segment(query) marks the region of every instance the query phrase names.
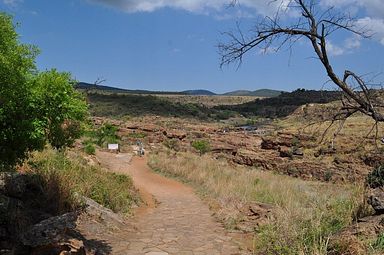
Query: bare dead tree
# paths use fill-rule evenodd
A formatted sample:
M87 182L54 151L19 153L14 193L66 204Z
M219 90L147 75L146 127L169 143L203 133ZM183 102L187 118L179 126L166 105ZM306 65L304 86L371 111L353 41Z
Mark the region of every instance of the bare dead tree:
M98 77L94 83L95 86L100 85L105 82L107 82L105 81L107 80L102 77Z
M354 34L364 38L370 38L369 31L357 26L354 18L349 15L342 13L334 8L329 8L325 10L320 7L317 0L292 0L287 4L283 5L284 2L280 0L272 0L271 3L281 3L273 17L268 16L258 21L255 26L250 32L246 34L238 27L237 32L228 32L224 33L229 40L227 42L219 44L218 48L221 56L221 66L233 63L237 63L240 67L243 58L248 52L254 49L260 49L264 51L278 51L284 47L291 48L296 42L302 39L308 40L311 44L316 56L322 64L330 80L343 92L341 109L331 120L331 125L339 121L340 125L335 134L340 132L344 124L345 120L354 114L359 112L370 117L374 120L376 131L379 122L384 122L383 105L380 95L377 90L368 88L367 84L362 78L351 71L346 70L341 78L335 72L331 64L327 48L327 44L329 40L329 36L338 31L343 30ZM286 25L282 16L290 11L300 14L290 19Z
M92 89L97 89L97 85L98 86L102 84L107 81L107 80L102 77L98 77L93 84L93 86L88 86L85 90L85 94L89 94L90 91L92 91Z

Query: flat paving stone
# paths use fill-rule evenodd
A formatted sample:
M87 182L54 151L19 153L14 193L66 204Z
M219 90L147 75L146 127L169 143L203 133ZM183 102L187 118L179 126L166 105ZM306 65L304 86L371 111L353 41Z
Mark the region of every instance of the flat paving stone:
M139 208L131 221L134 225L133 229L127 230L122 233L114 233L121 240L126 240L126 242L111 242L111 253L105 254L117 254L168 255L178 255L182 254L197 255L213 255L217 254L224 255L234 255L245 254L233 240L220 223L219 223L212 217L212 213L207 206L194 192L191 188L174 180L163 177L154 173L148 168L145 158L138 158L134 157L130 164L130 155L120 154L117 155L104 152L98 152L97 156L102 164L110 171L127 174L131 176L135 185L140 191L144 200L148 204L157 204L157 206L150 206L146 208ZM153 196L157 202L149 201Z

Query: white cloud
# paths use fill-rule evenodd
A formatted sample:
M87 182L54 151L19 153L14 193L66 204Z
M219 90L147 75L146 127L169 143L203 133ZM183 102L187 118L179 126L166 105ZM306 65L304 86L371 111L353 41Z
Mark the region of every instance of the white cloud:
M180 9L192 12L200 13L204 13L210 10L217 11L222 10L229 6L232 0L161 0L86 0L89 2L101 4L112 7L117 8L129 13L138 12L151 12L165 7L171 8ZM279 7L285 8L291 0L268 1L264 0L240 0L239 2L240 6L247 8L251 8L256 10L258 14L267 15L273 14Z
M329 55L332 56L339 56L352 53L357 49L361 47L361 39L363 39L359 36L355 35L344 40L344 41L341 45L337 45L328 40L327 45L327 50Z
M383 0L322 0L321 4L324 6L333 6L341 8L350 7L359 7L365 9L370 16L373 16L377 18L384 18L384 5Z
M332 56L339 56L344 54L345 53L345 49L332 43L331 41L328 41L327 46L327 50L329 55Z
M358 19L356 23L359 28L369 31L370 34L372 34L372 37L377 40L381 42L380 43L384 45L384 19L380 19L376 18L365 17L365 18Z
M354 37L350 37L345 40L344 44L346 49L352 50L355 49L360 48L361 44L361 37L359 36L352 36Z
M368 16L363 17L357 20L356 25L361 29L368 30L372 34L374 39L379 41L380 43L384 45L384 0L323 0L322 4L329 6L335 6L341 8L347 8L351 6L359 7L361 9L365 10Z
M91 3L100 4L121 10L129 13L140 12L152 12L164 8L170 8L183 10L195 13L206 14L212 14L214 18L221 20L225 19L229 19L234 17L251 18L257 15L272 15L280 8L283 12L292 0L280 0L276 1L266 0L238 0L238 4L241 8L236 8L235 11L225 9L233 0L85 0ZM322 7L334 6L344 10L354 10L354 14L365 15L357 21L357 26L368 28L375 34L374 38L384 44L384 0L321 0L320 2ZM340 55L342 48L350 49L360 47L358 39L357 41L347 41L348 46L338 47L334 46L333 50L336 55ZM296 13L291 8L286 15L294 17ZM5 2L15 2L23 0L2 0ZM355 42L355 46L351 45Z
M22 3L23 0L3 0L3 3L6 5L13 7L17 6L18 4Z

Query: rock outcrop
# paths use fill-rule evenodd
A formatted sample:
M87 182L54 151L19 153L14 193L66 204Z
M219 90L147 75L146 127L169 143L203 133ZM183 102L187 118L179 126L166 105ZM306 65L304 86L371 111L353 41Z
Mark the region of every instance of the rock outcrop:
M377 188L371 190L367 200L368 204L372 206L372 207L378 215L383 214L384 214L384 190L381 188Z

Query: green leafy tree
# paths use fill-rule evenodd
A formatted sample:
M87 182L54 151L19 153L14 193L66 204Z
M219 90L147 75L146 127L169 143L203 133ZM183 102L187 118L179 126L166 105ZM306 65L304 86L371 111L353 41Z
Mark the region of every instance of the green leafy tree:
M86 104L76 92L72 86L73 82L68 73L60 73L54 70L41 73L38 72L35 63L35 59L39 51L36 47L20 43L11 16L0 12L0 171L9 170L25 159L30 151L42 149L48 140L56 147L62 147L70 144L79 133L79 129L75 128L86 115Z
M87 108L85 101L81 94L74 90L74 84L76 83L71 77L70 73L59 73L54 69L49 71L43 72L37 75L33 85L34 96L40 104L36 107L38 107L39 116L44 118L46 123L46 137L53 147L60 148L71 145L81 134L81 122L83 121Z

